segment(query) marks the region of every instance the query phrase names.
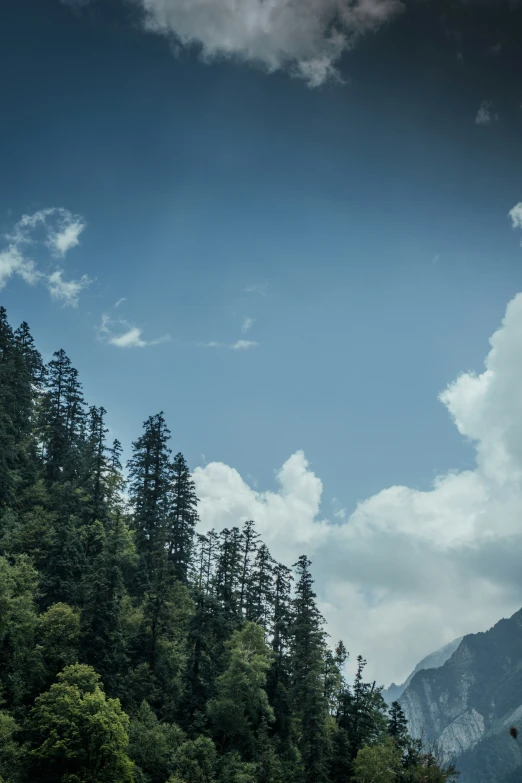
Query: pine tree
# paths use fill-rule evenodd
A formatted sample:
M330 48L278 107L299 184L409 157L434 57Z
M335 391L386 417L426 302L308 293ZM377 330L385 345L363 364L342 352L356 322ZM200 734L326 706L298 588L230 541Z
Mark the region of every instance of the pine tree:
M247 616L249 615L247 598L251 575L250 571L251 567L251 556L256 553L259 539L259 535L255 529L255 523L251 520L244 523L242 534L242 559L240 581L240 595L239 604L241 613L246 612ZM248 619L255 620L251 615Z
M197 498L195 492L195 486L183 455L179 452L174 459L172 467L172 492L171 509L168 521L167 543L169 559L173 566L176 578L183 582L187 583L193 550L194 531L198 521L197 506Z
M248 585L247 606L247 618L260 624L266 631L270 623L270 617L274 600L273 589L273 567L274 561L266 544L261 544L257 549Z
M4 307L0 307L0 514L13 500L14 496L15 478L13 473L15 466L17 450L17 439L19 435L17 424L17 414L16 391L14 380L15 372L15 344L13 332L7 320L7 314Z
M296 592L293 607L294 612L292 634L292 689L293 703L300 720L300 738L299 747L303 761L305 783L322 783L327 780L327 738L326 734L327 704L324 694L323 674L324 634L322 627L323 620L316 606L316 596L313 590L313 580L310 573L310 562L303 554L295 565L297 573Z
M167 531L172 512L172 468L170 460L171 451L168 445L170 434L162 412L150 417L144 424L144 433L133 445L133 455L128 465L130 481L130 493L133 510L133 525L136 532L137 550L141 560L139 589L145 590L152 582L154 571L159 568L163 568L162 562L166 554Z
M108 429L105 425L106 410L102 407L98 408L91 405L87 420L84 465L84 480L83 485L90 497L87 522L91 523L98 520L105 524L109 513L108 500L108 489L109 467L105 440Z
M391 705L389 711L389 716L387 730L388 735L392 738L398 748L403 752L406 748L409 741L407 720L400 704L395 700Z
M59 481L73 481L79 478L81 470L81 452L80 441L84 424L84 403L77 371L72 365L64 350L54 353L54 359L49 362L46 372L46 390L42 407L42 422L41 431L44 450L45 474L49 484Z

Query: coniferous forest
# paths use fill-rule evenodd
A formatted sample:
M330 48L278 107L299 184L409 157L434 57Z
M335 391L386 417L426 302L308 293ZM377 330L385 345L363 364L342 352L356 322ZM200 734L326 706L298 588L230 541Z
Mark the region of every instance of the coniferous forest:
M348 654L342 642L330 645L316 601L309 561L304 553L294 565L277 563L257 534L254 522L238 520L238 528L198 534L198 503L190 470L182 454L171 448L171 435L162 413L149 416L124 466L119 441L108 442L105 408L86 405L78 373L62 349L44 366L26 322L14 331L0 307L0 780L4 783L284 783L441 783L454 777L420 741L411 738L399 703L388 709L376 684L365 679L365 661L358 656L353 683L345 678L344 667Z

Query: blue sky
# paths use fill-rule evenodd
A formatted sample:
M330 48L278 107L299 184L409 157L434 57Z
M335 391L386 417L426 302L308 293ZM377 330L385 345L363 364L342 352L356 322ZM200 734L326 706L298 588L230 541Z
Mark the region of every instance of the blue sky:
M320 516L339 521L360 501L396 484L429 492L436 474L473 469L477 454L469 440L458 431L437 395L463 371L482 371L489 340L522 283L521 248L507 213L522 199L520 87L516 79L517 52L509 47L513 18L506 2L486 26L483 6L444 15L428 4L410 3L404 12L383 0L389 22L373 28L333 61L345 83L332 78L313 88L285 62L271 74L243 54L204 62L190 46L173 53L172 39L143 29L138 17L119 1L69 5L53 0L7 0L2 9L0 67L10 78L2 80L0 231L9 234L21 216L60 206L86 221L78 243L62 259L36 248L42 269L63 268L63 279L90 278L74 307L50 296L46 286L11 277L0 292L12 323L27 319L45 356L63 346L81 373L88 402L106 406L110 428L128 449L146 416L164 409L177 451L181 449L194 469L216 461L237 470L252 489L277 492L276 470L301 449L322 486ZM109 341L133 329L145 345L120 346ZM154 0L153 5L173 9L169 23L176 34L178 0ZM210 50L208 33L194 19L190 34ZM402 652L388 676L399 676L411 661ZM463 632L454 618L440 637ZM291 53L294 40L282 41Z

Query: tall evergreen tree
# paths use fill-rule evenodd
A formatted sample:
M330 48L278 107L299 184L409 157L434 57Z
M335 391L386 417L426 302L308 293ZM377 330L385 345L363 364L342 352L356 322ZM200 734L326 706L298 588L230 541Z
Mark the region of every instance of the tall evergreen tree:
M46 370L46 391L43 402L41 431L44 450L45 474L49 484L59 481L75 480L79 477L81 460L80 438L84 423L84 403L77 371L64 351L60 350L55 353Z
M133 512L133 525L136 531L137 550L141 560L140 577L141 590L151 584L154 572L166 555L167 531L172 512L172 468L170 460L171 451L169 447L170 434L162 412L153 416L149 417L144 424L144 431L140 438L133 444L133 455L128 465L130 482L130 495Z
M175 457L172 466L172 489L171 508L168 521L167 542L169 559L173 566L176 577L183 582L187 583L193 550L194 531L198 521L197 506L197 499L195 491L195 485L186 462L182 454L178 453Z
M327 701L324 694L323 673L323 658L325 649L324 632L322 626L323 621L316 604L316 595L313 589L313 580L310 573L310 561L303 554L295 565L297 575L292 634L292 692L294 707L299 717L300 725L300 739L299 746L304 766L304 783L322 783L327 780L327 735L326 731L327 711Z

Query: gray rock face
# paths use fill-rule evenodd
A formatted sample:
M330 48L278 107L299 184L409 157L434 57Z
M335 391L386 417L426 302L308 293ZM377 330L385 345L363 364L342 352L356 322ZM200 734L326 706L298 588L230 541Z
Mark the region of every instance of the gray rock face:
M407 717L411 734L439 747L444 758L455 762L462 772L460 783L501 783L504 777L522 764L522 755L509 735L509 727L522 720L522 609L508 620L502 620L487 632L464 637L449 659L439 668L419 670L412 678L399 700Z
M382 693L383 697L388 705L394 701L398 700L410 683L415 674L419 671L433 668L437 668L443 665L451 656L458 647L463 638L461 637L446 645L422 659L404 682L400 686L393 683L386 689Z

